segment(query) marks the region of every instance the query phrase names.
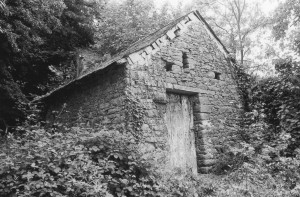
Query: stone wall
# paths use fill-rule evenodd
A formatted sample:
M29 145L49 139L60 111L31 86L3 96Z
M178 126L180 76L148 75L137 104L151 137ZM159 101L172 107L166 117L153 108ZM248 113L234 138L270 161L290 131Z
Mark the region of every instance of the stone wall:
M64 123L69 126L74 126L78 124L83 124L88 126L101 128L105 127L109 129L124 129L125 125L125 114L124 110L125 102L125 88L126 86L125 81L126 69L125 65L119 65L115 64L99 72L85 80L81 80L79 84L75 84L69 89L65 88L63 91L51 96L50 100L47 100L48 106L46 118L51 124L54 121ZM52 111L57 111L60 117L53 115ZM66 107L63 108L64 102Z
M149 150L149 152L165 150L167 155L168 150L168 138L166 124L164 120L166 105L166 92L172 92L187 95L193 95L194 131L196 135L196 148L198 167L198 172L207 172L215 162L217 150L222 144L224 140L230 141L234 135L239 113L238 105L240 104L235 81L233 79L229 63L219 47L200 21L195 20L190 22L186 30L178 35L171 41L160 47L156 44L155 53L139 52L144 57L144 61L132 61L128 67L129 71L128 81L130 85L129 90L144 104L146 113L143 127L144 142L145 151Z

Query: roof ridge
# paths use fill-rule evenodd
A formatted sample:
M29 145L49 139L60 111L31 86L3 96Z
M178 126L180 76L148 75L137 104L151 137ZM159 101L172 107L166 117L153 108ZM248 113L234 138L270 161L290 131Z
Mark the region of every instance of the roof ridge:
M168 26L174 22L175 21L180 20L178 19L183 18L185 17L191 13L195 12L193 11L189 12L189 13L179 17L165 25L162 28L158 29L155 31L145 36L139 40L138 40L130 45L125 49L123 50L125 51L129 48L131 47L142 40L148 37L153 35L162 29Z

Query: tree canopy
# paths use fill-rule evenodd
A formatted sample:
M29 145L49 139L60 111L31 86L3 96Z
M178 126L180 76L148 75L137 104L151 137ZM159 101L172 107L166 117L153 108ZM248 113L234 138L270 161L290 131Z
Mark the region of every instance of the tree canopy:
M2 106L0 116L4 121L14 119L16 114L20 115L16 117L23 117L18 113L22 110L19 106L25 103L35 95L42 94L49 90L48 86L54 75L48 67L53 65L58 67L69 66L61 64L66 60L72 56L72 52L78 47L84 47L88 46L94 42L94 35L101 20L101 11L105 3L98 0L55 0L51 1L45 0L38 1L34 0L8 0L6 1L1 1L0 18L0 52L1 72L0 74L2 82L0 88L1 94L0 99L1 103L10 103L12 105Z

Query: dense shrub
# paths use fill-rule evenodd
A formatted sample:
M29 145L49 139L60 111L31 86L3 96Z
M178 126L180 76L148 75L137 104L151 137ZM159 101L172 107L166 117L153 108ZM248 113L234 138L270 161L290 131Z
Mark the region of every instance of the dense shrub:
M272 144L262 143L260 136L264 129L263 125L258 123L247 129L251 134L248 142L242 142L234 147L228 146L224 156L219 162L228 167L226 172L219 175L201 175L183 174L179 171L174 170L160 173L149 171L148 161L142 160L137 150L137 138L129 134L118 132L75 127L70 129L66 128L61 132L57 129L53 132L49 132L42 128L30 126L26 128L26 132L17 136L10 135L1 141L0 164L0 196L105 196L109 197L116 196L159 196L170 197L174 196L183 197L226 196L288 196L295 197L299 196L300 156L299 151L294 158L281 156L282 150L286 149L291 134L280 135L277 141Z
M286 150L284 151L287 156L295 156L295 151L300 144L300 104L299 106L300 98L300 74L299 63L288 59L277 61L276 68L278 72L278 76L265 79L258 81L257 85L252 88L251 95L251 101L252 111L256 112L255 121L261 121L268 125L268 129L264 130L264 139L268 142L276 140L281 133L289 133L291 137Z
M17 137L10 135L6 140L2 140L1 146L0 175L0 196L153 196L156 186L149 173L144 166L143 161L139 159L135 146L135 141L131 136L114 131L96 131L80 128L73 128L64 133L50 133L40 128L32 128L21 136Z
M295 157L288 157L282 156L281 152L286 149L290 136L287 134L279 136L279 138L268 145L268 143L259 143L264 140L251 139L251 143L242 142L237 146L231 147L227 146L226 152L223 153L212 172L219 175L215 177L216 181L209 188L215 188L212 196L285 196L298 197L300 193L300 155L298 150ZM207 178L211 181L212 176ZM206 185L200 184L203 188Z
M217 188L214 190L215 196L290 196L297 197L300 193L300 156L299 149L294 148L292 157L286 153L293 142L294 135L288 130L281 128L275 132L274 127L275 124L267 121L272 116L263 110L256 111L264 107L256 105L252 112L245 113L243 126L238 130L241 137L236 144L223 143L222 152L219 156L218 160L211 172L218 175L216 179L219 179L217 184L211 184ZM277 118L276 113L273 117ZM280 122L283 120L279 118Z

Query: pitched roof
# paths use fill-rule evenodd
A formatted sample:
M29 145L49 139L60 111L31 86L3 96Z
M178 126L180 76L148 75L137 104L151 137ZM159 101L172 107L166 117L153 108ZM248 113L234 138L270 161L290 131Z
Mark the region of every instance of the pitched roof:
M44 99L65 89L74 85L83 79L95 74L100 71L116 62L123 63L127 62L132 63L136 62L142 59L144 55L153 54L159 50L160 46L165 45L167 41L173 40L176 36L177 30L185 30L186 26L188 26L190 21L198 20L198 21L202 22L207 31L216 42L219 48L224 54L226 56L230 55L225 47L205 20L198 11L193 11L173 21L164 27L149 35L139 40L131 45L125 50L115 55L110 59L104 62L99 66L92 70L65 84L57 88L42 96L40 96L34 99L33 102Z

